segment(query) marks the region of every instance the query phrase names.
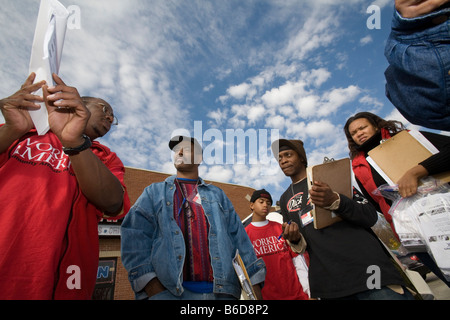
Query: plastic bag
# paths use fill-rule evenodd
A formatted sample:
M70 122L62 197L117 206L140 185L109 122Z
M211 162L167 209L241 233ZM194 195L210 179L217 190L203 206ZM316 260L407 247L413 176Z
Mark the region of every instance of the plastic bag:
M422 196L434 191L440 190L440 187L443 187L442 191L449 190L450 187L445 183L439 180L435 179L431 177L428 177L421 180L421 184L419 185L417 190L417 194L405 199L412 198L416 196ZM396 185L392 186L388 184L383 184L373 191L373 194L384 197L392 201L397 201L401 200L401 196L398 192L398 186Z
M395 187L384 185L379 187L377 193L393 201L392 205L389 211L393 219L394 225L401 242L405 248L412 252L428 252L441 270L446 279L450 281L450 186L430 177L423 180L416 194L410 197L404 198L401 197Z

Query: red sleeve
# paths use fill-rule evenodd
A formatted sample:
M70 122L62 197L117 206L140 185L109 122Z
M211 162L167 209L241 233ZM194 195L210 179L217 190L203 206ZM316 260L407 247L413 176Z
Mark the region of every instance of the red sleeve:
M91 149L99 158L119 180L124 190L123 209L122 213L116 216L112 217L108 217L108 219L117 220L124 217L128 212L130 208L130 202L126 186L124 182L125 167L119 157L107 147L103 145L96 141L93 141Z

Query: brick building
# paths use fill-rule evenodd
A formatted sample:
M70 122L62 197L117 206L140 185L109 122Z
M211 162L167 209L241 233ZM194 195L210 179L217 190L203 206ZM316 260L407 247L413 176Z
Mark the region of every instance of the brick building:
M96 288L93 299L112 300L127 300L134 299L134 294L129 283L127 273L121 262L120 253L120 225L121 221L116 222L102 221L99 224L100 258L97 277ZM126 167L125 178L124 178L132 206L141 194L145 187L155 182L160 182L165 180L169 175L163 173L152 171ZM249 204L248 200L254 189L248 187L210 181L206 181L217 186L223 190L231 201L241 220L245 219L250 213Z

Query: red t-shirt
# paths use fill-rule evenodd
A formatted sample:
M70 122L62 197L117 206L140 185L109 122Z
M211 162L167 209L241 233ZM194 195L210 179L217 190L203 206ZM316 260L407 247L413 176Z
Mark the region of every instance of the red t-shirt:
M0 214L2 225L0 236L0 299L90 299L95 285L98 262L98 222L103 213L89 202L81 191L71 167L69 157L63 153L60 140L51 132L39 137L33 129L12 145L7 152L0 154ZM123 186L124 167L120 159L106 147L94 141L91 149L121 182ZM128 196L125 191L124 204L124 213L128 212L130 205Z
M281 224L273 221L269 221L265 226L259 227L250 224L245 228L253 245L256 254L258 258L262 257L266 265L266 276L262 292L263 300L309 300L308 295L304 292L297 275L295 267L291 259L296 256L291 250L282 237L279 241L278 236L282 233L282 228Z

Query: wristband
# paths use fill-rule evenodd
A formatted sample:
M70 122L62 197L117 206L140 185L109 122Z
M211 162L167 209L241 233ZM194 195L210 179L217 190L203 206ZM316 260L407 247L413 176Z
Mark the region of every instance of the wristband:
M73 155L79 154L80 152L85 150L91 147L92 143L90 139L87 135L83 134L82 138L83 137L85 139L83 144L77 147L72 148L68 147L63 147L63 149L64 153L70 156Z
M330 206L326 207L323 208L331 211L334 211L338 209L340 204L340 196L337 192L333 192L338 196L338 199L333 202Z

